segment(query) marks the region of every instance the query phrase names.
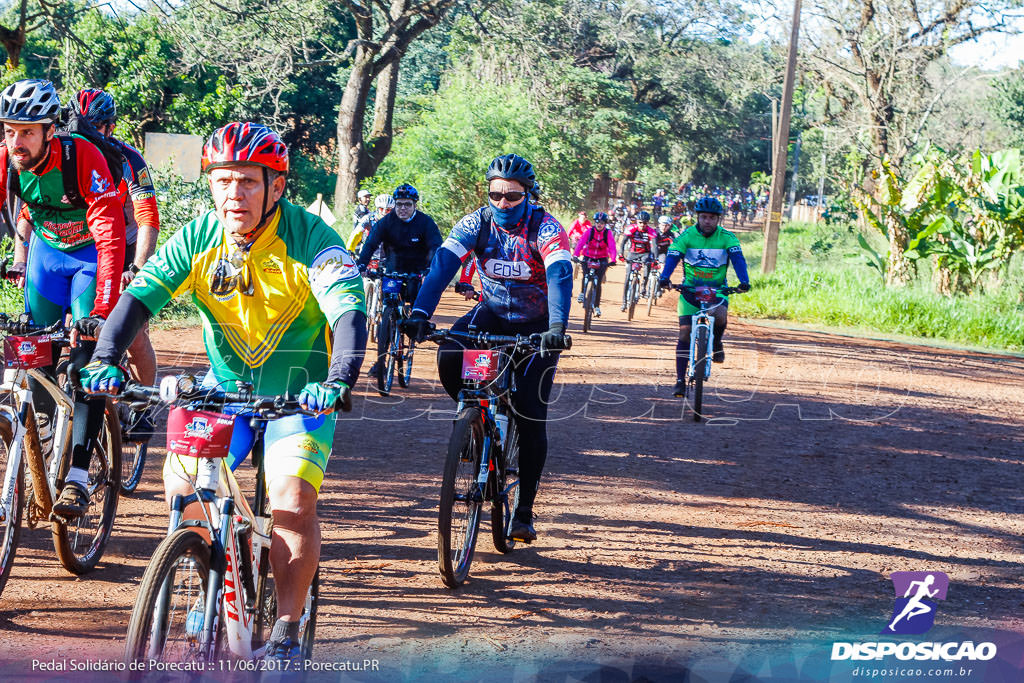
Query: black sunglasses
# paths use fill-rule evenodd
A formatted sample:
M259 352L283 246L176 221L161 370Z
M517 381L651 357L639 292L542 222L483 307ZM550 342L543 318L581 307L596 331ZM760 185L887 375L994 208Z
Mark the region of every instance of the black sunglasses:
M498 202L503 198L510 202L517 202L527 195L525 192L517 191L505 192L507 193L495 192L488 192L488 196L490 200L496 203Z

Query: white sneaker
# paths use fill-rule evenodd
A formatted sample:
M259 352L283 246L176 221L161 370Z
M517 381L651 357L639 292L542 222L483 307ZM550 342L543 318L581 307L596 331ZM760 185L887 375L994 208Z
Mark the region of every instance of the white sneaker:
M581 291L576 298L577 303L578 303L582 304L584 300L584 295Z
M601 317L601 311L599 307L594 307L594 315L597 317Z

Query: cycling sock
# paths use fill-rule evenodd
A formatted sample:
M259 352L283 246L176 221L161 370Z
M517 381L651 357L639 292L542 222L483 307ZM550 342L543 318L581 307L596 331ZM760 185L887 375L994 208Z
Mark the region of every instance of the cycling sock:
M300 622L290 622L283 619L278 619L273 626L270 638L270 641L277 643L284 642L287 638L297 642L299 638L299 632Z
M676 356L676 368L677 380L685 379L689 357L689 342L681 339L677 339Z
M88 485L88 472L83 468L73 466L69 470L67 477L65 479L65 483L75 482L86 488Z

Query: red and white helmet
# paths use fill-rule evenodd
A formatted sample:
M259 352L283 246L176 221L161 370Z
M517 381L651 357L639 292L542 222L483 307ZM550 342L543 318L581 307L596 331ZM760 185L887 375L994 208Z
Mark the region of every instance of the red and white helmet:
M287 147L276 132L264 125L248 122L232 122L216 130L204 145L202 157L202 171L206 172L217 167L240 165L257 165L281 173L287 173L289 169L289 156Z

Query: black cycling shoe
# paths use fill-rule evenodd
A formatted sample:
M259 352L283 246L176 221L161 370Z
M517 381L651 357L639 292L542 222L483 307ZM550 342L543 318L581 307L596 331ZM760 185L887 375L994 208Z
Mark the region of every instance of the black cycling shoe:
M76 482L67 482L57 500L53 505L52 512L57 515L70 519L82 517L88 510L90 500L88 491L86 487Z
M686 397L688 388L687 381L684 379L679 379L676 383L673 390L673 397Z
M537 534L531 522L524 522L517 518L513 518L509 528L508 537L514 540L523 542L529 544L536 540Z
M380 371L380 362L378 361L371 366L367 372L368 376L372 378L377 378Z
M725 357L724 348L721 340L716 338L713 343L713 348L712 361L715 363L724 363Z

